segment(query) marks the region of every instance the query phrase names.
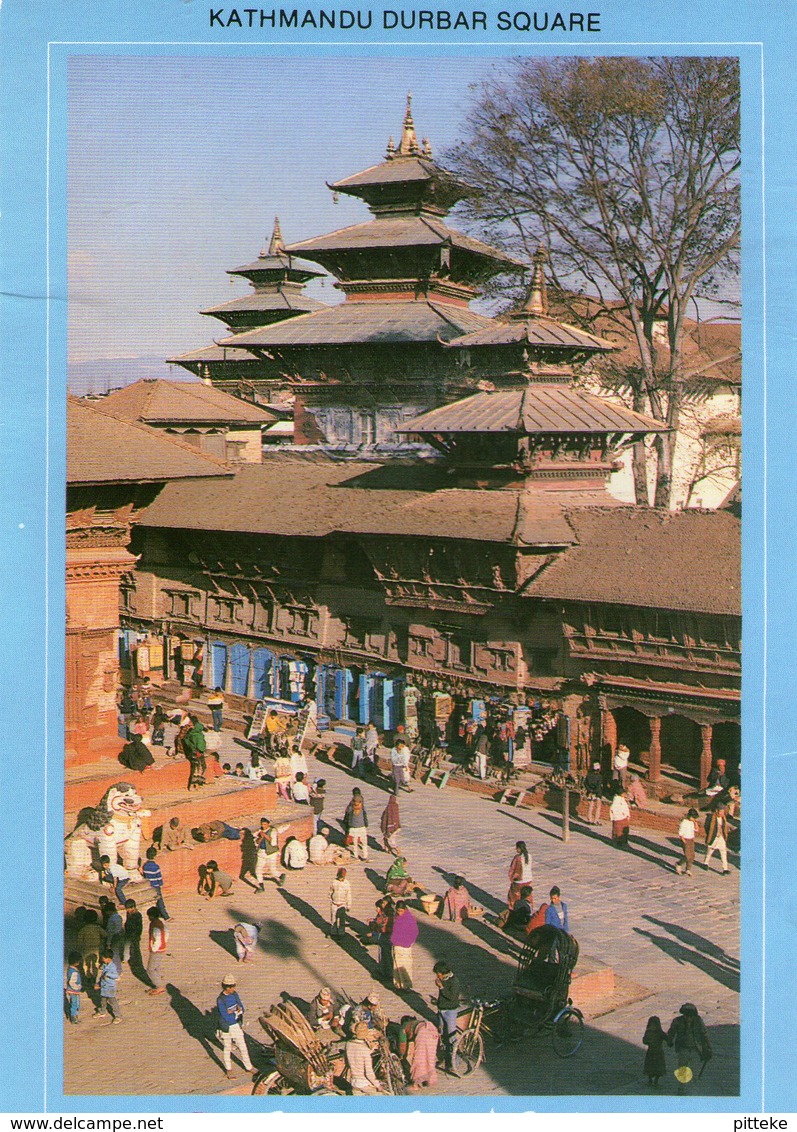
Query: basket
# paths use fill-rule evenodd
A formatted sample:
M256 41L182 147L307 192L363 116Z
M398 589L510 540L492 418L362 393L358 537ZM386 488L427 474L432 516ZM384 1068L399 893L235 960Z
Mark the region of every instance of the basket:
M442 898L436 894L430 893L426 893L419 896L419 902L423 910L427 915L432 916L436 915L440 909L442 902Z

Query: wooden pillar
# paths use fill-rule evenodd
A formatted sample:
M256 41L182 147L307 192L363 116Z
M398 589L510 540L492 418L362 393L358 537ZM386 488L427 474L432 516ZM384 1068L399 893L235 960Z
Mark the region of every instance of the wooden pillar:
M254 700L257 698L256 691L255 672L254 655L254 651L249 649L249 665L247 679L246 695L248 699Z
M231 644L226 644L225 665L225 670L223 684L223 693L232 693L232 676L231 653Z
M704 790L707 786L712 764L712 738L713 728L711 724L703 724L701 727L702 747L700 761L700 778L699 789Z
M649 717L650 737L648 776L648 780L652 783L659 782L661 775L661 744L660 740L661 724L661 717Z
M601 762L603 762L605 748L609 747L612 759L617 748L617 730L616 721L610 709L601 703L601 749L600 754ZM610 769L605 766L604 769Z

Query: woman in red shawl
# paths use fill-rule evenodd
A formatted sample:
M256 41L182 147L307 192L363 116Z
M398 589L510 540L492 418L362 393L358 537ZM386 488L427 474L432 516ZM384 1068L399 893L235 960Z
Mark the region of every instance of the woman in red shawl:
M464 921L467 916L470 905L470 898L464 880L461 876L456 876L452 885L447 891L444 900L444 912L450 921L460 923Z
M401 829L399 806L395 791L390 797L386 807L381 816L381 829L383 836L383 842L385 851L390 853L394 856L398 856L398 849L396 838Z

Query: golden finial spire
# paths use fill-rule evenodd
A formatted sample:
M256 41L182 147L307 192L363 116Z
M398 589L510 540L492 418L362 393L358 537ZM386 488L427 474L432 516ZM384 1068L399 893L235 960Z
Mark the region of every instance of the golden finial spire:
M400 142L396 152L400 155L413 155L419 153L419 146L415 131L411 108L412 98L412 93L408 91L406 107Z
M530 291L528 299L523 309L523 313L538 316L547 314L548 307L547 300L546 282L544 266L547 261L547 252L541 243L533 257L534 265Z
M393 136L391 135L388 141L386 151L386 155L387 159L391 159L395 156L396 148Z
M278 216L275 216L274 225L272 234L268 250L268 255L274 257L280 255L284 249L283 239Z

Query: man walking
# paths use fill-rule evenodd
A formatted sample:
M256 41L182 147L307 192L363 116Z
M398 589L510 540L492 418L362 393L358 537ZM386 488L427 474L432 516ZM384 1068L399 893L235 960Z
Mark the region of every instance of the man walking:
M213 693L208 699L208 705L211 711L213 723L213 730L217 733L221 731L223 720L224 698L221 687L216 687Z
M397 794L394 790L389 799L386 807L382 814L380 823L385 851L394 856L398 856L397 836L401 829L401 824Z
M449 965L442 960L434 965L433 970L438 991L436 1001L438 1016L437 1022L443 1046L445 1071L449 1074L453 1073L452 1056L457 1030L457 1021L461 992L459 981Z
M727 853L727 844L729 832L727 809L724 805L720 805L709 816L706 828L706 853L705 866L708 870L711 859L716 851L719 855L723 876L729 873Z
M238 1049L239 1056L245 1070L250 1073L256 1072L250 1060L243 1031L244 1007L236 989L236 979L232 976L225 976L222 982L222 988L216 1003L220 1021L220 1031L222 1042L222 1057L227 1079L235 1080L237 1075L232 1068L231 1054L233 1045Z
M150 907L147 911L149 922L148 942L149 946L149 959L146 974L152 985L147 993L151 995L159 995L165 992L165 986L162 971L162 963L168 947L169 931L161 916L157 907Z
M265 875L276 882L281 887L285 879L285 873L280 869L279 831L267 817L262 817L260 824L260 829L255 837L255 842L257 853L255 877L260 892L265 891Z
M393 776L396 790L401 789L412 792L408 784L410 756L409 748L404 740L398 739L390 754Z
M155 892L157 897L157 908L161 919L165 921L170 918L163 899L163 887L164 881L162 872L156 860L157 851L153 845L146 850L146 859L141 870L143 875Z

